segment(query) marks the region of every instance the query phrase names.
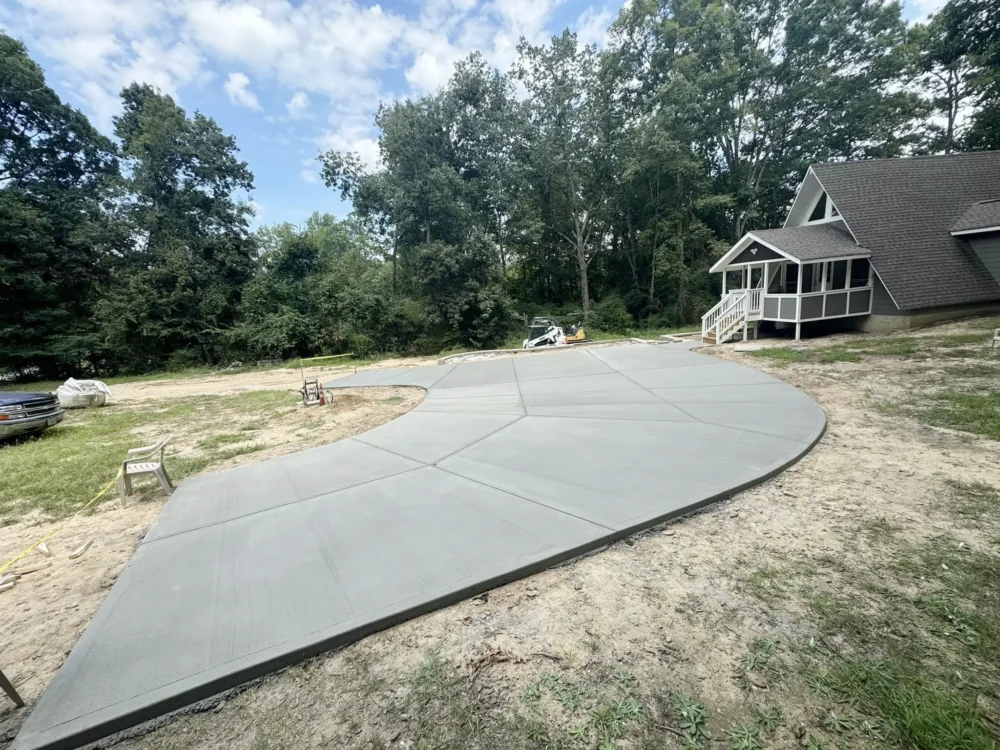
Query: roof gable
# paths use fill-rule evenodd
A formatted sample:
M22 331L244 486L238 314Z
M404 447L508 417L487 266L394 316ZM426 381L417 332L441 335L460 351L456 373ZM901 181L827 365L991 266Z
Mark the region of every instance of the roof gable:
M900 310L938 306L1000 300L1000 287L962 237L953 237L949 231L971 204L1000 196L1000 151L952 155L820 164L810 168L835 204L857 242L871 251L874 266Z
M952 234L968 234L989 231L1000 231L1000 198L972 204L950 228Z

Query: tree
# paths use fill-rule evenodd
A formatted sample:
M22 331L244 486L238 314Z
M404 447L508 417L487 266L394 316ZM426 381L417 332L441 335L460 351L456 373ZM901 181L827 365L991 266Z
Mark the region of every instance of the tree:
M918 84L929 100L932 112L944 118L944 127L928 120L925 149L930 152L942 151L947 154L955 150L961 139L959 119L965 105L973 91L974 62L966 41L962 36L961 21L954 5L947 5L926 24L916 24L909 29L913 73Z
M123 112L114 121L128 173L118 214L127 231L127 246L117 258L97 310L104 335L120 363L129 369L146 370L164 365L173 356L172 364L213 363L222 355L223 332L233 324L242 289L254 272L255 250L248 228L251 209L243 197L253 188L253 178L245 163L238 159L235 139L224 134L214 121L196 112L192 119L168 96L147 85L133 84L122 91Z
M562 36L553 38L549 47L532 46L523 41L519 48L520 58L516 75L528 91L533 132L530 160L535 188L542 192L540 199L546 206L551 229L569 245L576 263L579 281L581 303L585 314L590 308L589 267L605 245L601 224L608 195L598 127L597 75L598 69L597 50L591 46L580 46L575 35L566 31Z
M84 115L61 102L21 43L0 32L0 301L0 368L55 377L97 365L101 349L90 322L95 286L103 274L103 252L112 235L101 205L118 174L114 145L91 126Z
M978 150L1000 149L1000 7L989 0L951 0L936 16L933 23L938 33L937 44L947 49L949 53L966 61L972 70L967 70L967 90L973 103L965 139L967 147Z
M919 114L917 97L897 89L901 66L896 53L906 32L897 4L852 0L648 0L626 6L614 27L615 47L621 84L640 111L653 112L660 107L673 107L682 130L705 162L716 193L729 196L729 205L719 212L717 229L726 240L735 241L751 226L756 226L785 211L807 163L829 159L897 155L913 138L914 117ZM638 44L641 54L626 46Z

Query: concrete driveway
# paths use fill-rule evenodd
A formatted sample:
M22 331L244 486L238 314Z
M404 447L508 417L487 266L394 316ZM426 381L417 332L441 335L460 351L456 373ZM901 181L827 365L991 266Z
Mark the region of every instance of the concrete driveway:
M15 740L13 750L74 747L160 715L393 624L545 568L748 487L775 474L807 452L824 430L825 416L817 404L799 390L758 371L690 351L676 344L600 347L410 369L365 371L329 384L332 389L368 385L413 385L428 389L427 398L416 410L360 436L307 451L185 481L177 490Z

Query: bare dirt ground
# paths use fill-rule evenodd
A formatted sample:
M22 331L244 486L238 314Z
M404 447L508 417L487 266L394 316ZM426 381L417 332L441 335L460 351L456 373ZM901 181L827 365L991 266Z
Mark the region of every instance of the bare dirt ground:
M97 506L96 512L75 517L48 544L51 558L34 551L14 566L14 571L46 566L22 576L13 589L0 593L2 653L2 668L29 705L39 697L99 607L103 599L166 502L166 493L147 483L145 491L131 498L123 510L116 500ZM212 472L332 442L371 429L409 411L424 398L421 388L382 387L338 391L330 405L305 408L299 406L281 407L265 420L253 420L252 442L263 449L237 455L211 465ZM300 384L298 371L278 371L186 380L128 384L113 388L115 409L153 409L173 399L201 396L230 396L251 391L296 390ZM174 442L165 462L169 471L172 461L199 456L206 437L237 429L249 416L237 407L220 412L213 401L174 430ZM47 521L34 512L20 522L0 528L0 561L6 561L63 523ZM0 713L0 742L12 738L27 712L14 710L6 703ZM133 431L137 438L155 439L164 429L155 421ZM68 554L88 540L93 544L78 560L68 560Z
M271 370L247 372L168 380L154 380L124 384L113 387L115 401L126 403L138 400L174 398L209 394L226 395L265 390L284 390L297 391L301 386L301 371L294 368L279 368ZM401 367L436 365L437 359L432 357L416 358L387 358L374 363L364 365L362 369L383 369ZM306 377L319 379L323 383L353 374L355 369L349 366L335 367L314 367L305 369Z
M916 342L907 356L859 355L860 361L779 361L736 352L733 344L707 350L717 356L764 369L808 392L827 411L828 429L815 449L780 477L705 510L568 564L379 633L338 652L308 661L121 741L129 750L301 748L745 748L995 748L1000 733L1000 631L998 617L1000 442L963 431L930 426L891 405L943 386L997 389L996 364L975 350L958 351ZM885 345L886 338L847 335L793 344L811 354L830 347ZM961 323L914 333L909 340L982 333L983 325ZM77 634L90 615L80 613L72 630ZM129 534L122 533L122 560L127 558ZM90 585L100 586L103 571L95 571Z

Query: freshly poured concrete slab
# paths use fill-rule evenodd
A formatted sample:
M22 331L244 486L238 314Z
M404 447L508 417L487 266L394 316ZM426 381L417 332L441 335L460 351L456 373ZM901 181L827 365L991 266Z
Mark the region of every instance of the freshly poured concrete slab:
M436 388L448 388L487 385L516 382L516 378L512 359L496 359L483 361L464 363L457 366L436 384Z
M525 411L524 405L517 395L512 394L501 396L486 396L478 398L447 398L425 399L414 411L484 413L513 414L523 415Z
M423 464L353 440L346 440L294 454L192 479L184 483L184 491L173 496L145 538L150 540L225 521L417 468Z
M615 370L602 362L585 350L566 352L548 352L527 356L512 360L518 381L522 383L529 381L556 378L562 379L581 376L614 374Z
M676 406L661 402L646 404L594 404L560 405L527 407L527 414L533 416L604 419L668 421L694 421L693 417Z
M570 392L593 392L604 391L633 390L643 388L638 383L619 373L603 375L579 376L562 379L553 378L540 380L522 382L518 384L522 396L528 396L538 394L560 394Z
M673 351L664 348L640 347L634 346L594 349L590 352L592 356L620 371L637 372L645 370L704 365L718 363L716 358L687 351Z
M507 396L521 397L516 380L507 382L473 386L451 387L430 389L426 395L426 400L462 399Z
M712 403L776 403L787 402L793 397L787 384L772 379L768 381L745 385L711 386L700 385L681 387L653 388L649 391L658 397L675 404L707 402ZM810 403L814 403L805 394L801 394Z
M629 377L642 387L650 389L685 387L695 385L705 387L743 385L780 382L771 376L735 363L723 362L695 367L672 367L631 372L626 371Z
M311 450L185 481L174 494L16 738L13 750L76 747L425 612L539 570L757 483L798 459L818 438L826 423L821 409L801 391L757 371L686 351L686 345L634 346L543 353L434 367L365 371L326 384L331 389L392 384L428 388L427 399L414 411L362 435Z
M689 403L678 406L686 413L703 422L762 433L786 439L808 441L818 430L822 430L825 420L822 413L818 413L810 399L804 397L800 402L784 402L779 405L768 403Z
M522 401L527 408L562 406L578 406L638 404L647 405L664 404L664 400L653 393L632 384L628 390L585 391L569 390L562 392L530 393L523 394Z
M447 413L412 411L393 421L352 439L425 463L433 463L503 428L521 417L517 415L503 414Z
M395 385L397 382L408 385L429 388L435 385L453 369L455 365L449 365L442 367L421 367L407 368L382 382L383 386Z

